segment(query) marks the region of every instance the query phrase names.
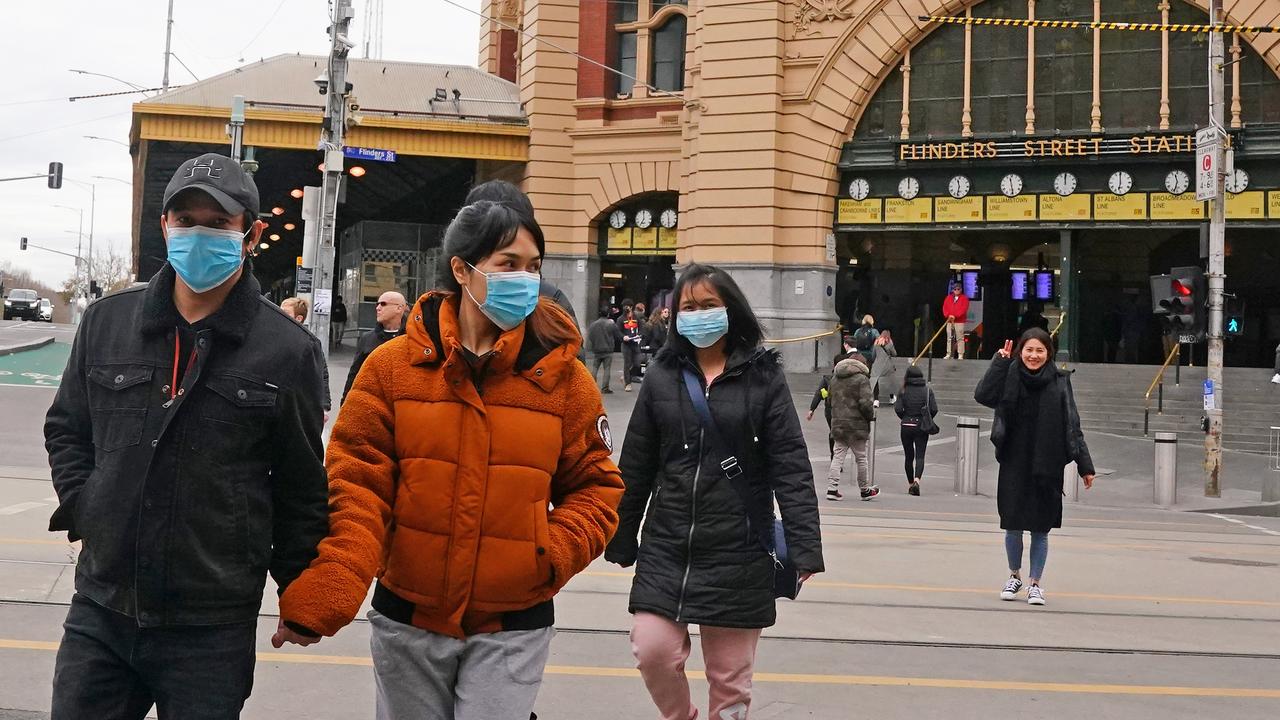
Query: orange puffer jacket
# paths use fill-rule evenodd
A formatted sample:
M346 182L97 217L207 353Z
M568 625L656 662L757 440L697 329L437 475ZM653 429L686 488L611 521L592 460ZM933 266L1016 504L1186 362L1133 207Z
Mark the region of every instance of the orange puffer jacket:
M611 458L611 440L599 393L588 371L577 359L579 340L546 351L523 324L498 338L478 389L458 338L458 296L432 292L417 301L405 335L383 344L366 361L333 429L327 456L330 496L330 531L309 568L287 588L280 602L282 618L292 626L331 636L355 617L375 576L380 580L374 603L389 598L406 622L430 631L458 637L504 629L503 616L547 603L557 591L601 553L616 529L623 482ZM572 327L570 317L544 301L536 310Z

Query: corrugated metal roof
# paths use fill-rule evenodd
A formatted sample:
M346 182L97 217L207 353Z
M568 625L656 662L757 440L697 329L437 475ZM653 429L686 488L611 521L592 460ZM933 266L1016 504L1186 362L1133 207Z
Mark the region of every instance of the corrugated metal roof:
M362 113L489 121L507 123L525 123L517 85L472 67L353 58L349 60L348 76ZM301 110L322 108L324 102L313 80L326 73L327 58L322 56L279 55L234 69L226 73L181 87L143 101L141 105L164 104L230 108L233 95L243 95L250 106ZM436 101L438 91L442 91L445 100Z

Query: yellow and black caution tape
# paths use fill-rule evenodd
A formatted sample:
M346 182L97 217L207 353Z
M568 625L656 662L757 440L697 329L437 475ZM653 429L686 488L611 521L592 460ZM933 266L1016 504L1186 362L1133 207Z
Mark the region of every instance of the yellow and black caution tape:
M944 24L1059 29L1093 29L1123 31L1214 33L1280 33L1280 26L1264 26L1217 24L1184 24L1051 20L949 16L917 16L920 21Z

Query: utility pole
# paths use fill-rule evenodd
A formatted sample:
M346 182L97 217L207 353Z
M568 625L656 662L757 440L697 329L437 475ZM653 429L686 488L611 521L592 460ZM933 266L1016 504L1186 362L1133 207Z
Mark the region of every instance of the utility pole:
M1205 440L1205 497L1221 497L1223 410L1223 300L1225 273L1225 209L1226 203L1225 174L1227 170L1224 155L1228 138L1225 128L1224 86L1225 80L1224 35L1215 29L1209 36L1209 121L1219 136L1214 152L1216 197L1210 202L1211 214L1209 235L1208 282L1208 344L1207 377L1213 388L1206 388L1206 396L1213 399L1212 405L1206 409L1209 427ZM1210 23L1216 26L1222 23L1222 0L1210 0Z
M167 91L170 83L170 72L171 42L172 36L174 0L169 0L166 32L165 47L164 66L162 84L162 92Z
M244 95L234 95L232 105L230 122L227 127L227 133L231 140L231 158L238 164L242 162L243 146L243 136L245 120Z
M344 169L343 136L345 129L347 103L350 87L347 80L348 56L355 45L349 38L349 32L354 13L351 0L336 0L329 28L331 47L328 64L325 113L319 146L324 152L324 171L321 189L320 215L315 272L311 329L320 341L327 359L330 326L328 307L331 300L334 277L336 218L339 193Z

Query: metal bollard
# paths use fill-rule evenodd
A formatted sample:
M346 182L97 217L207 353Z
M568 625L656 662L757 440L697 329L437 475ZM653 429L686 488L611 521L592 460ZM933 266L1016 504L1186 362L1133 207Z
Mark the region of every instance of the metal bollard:
M876 449L877 429L878 424L874 414L870 424L870 429L868 441L868 481L871 486L875 486Z
M1081 481L1078 474L1078 468L1075 462L1070 462L1064 468L1063 485L1064 501L1073 502L1078 502L1080 495L1080 487Z
M956 494L974 495L978 494L978 449L979 419L972 417L959 417L957 421L957 457L954 482L954 490Z
M1177 437L1176 433L1159 432L1155 434L1154 445L1154 485L1153 500L1156 505L1162 507L1170 507L1176 504L1177 478Z

